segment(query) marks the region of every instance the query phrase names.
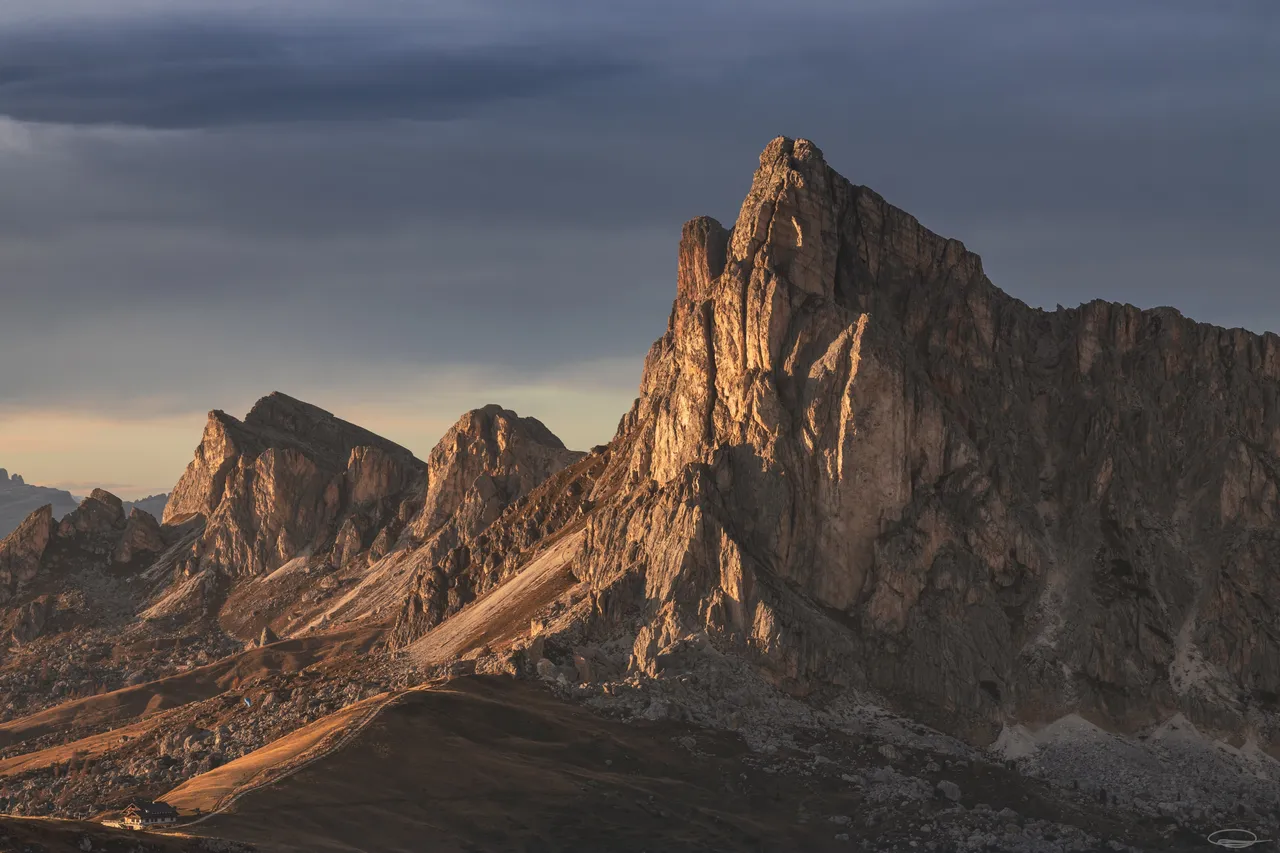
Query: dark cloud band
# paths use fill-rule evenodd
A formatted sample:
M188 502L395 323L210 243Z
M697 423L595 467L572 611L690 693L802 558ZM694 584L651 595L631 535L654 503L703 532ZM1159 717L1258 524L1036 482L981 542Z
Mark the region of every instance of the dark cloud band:
M453 48L425 39L412 39L380 29L275 31L195 21L161 26L118 25L49 31L0 33L0 113L18 120L82 125L111 124L170 129L316 121L443 120L458 118L488 104L555 92L585 81L598 82L634 69L615 55L589 47L552 44L493 44Z
M573 363L630 363L617 385L627 397L647 346L667 322L680 222L704 212L732 221L764 142L779 133L815 139L840 171L981 253L996 284L1031 303L1049 307L1103 298L1179 306L1199 320L1280 329L1273 234L1280 226L1280 168L1271 152L1280 146L1280 32L1272 3L1084 0L1079 3L796 0L785 5L759 0L573 2L452 4L472 15L462 30L421 19L399 28L361 10L321 25L302 22L319 0L280 1L301 13L267 20L242 1L240 17L121 18L108 26L65 15L41 29L14 29L9 6L0 11L0 415L58 404L79 411L203 410L221 400L251 401L269 387L320 389L333 408L371 387L394 397L408 380L478 367L519 387ZM547 407L580 405L558 391Z

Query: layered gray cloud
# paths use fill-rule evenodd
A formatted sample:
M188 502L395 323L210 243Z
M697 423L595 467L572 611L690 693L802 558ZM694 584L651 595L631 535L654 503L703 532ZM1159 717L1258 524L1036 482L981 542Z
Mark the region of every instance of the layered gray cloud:
M0 39L0 110L18 120L75 124L113 124L166 129L333 120L365 122L393 119L444 120L466 117L477 107L513 98L546 95L583 80L600 80L627 70L626 64L589 45L489 44L454 47L406 38L390 28L368 32L337 27L276 32L250 26L186 20L152 24L103 24L83 30L10 32Z
M663 328L674 289L675 244L683 220L705 212L732 222L762 145L778 133L815 139L835 167L982 254L995 283L1034 305L1076 304L1096 297L1178 307L1201 320L1280 330L1279 264L1270 245L1279 222L1280 20L1269 2L983 3L707 2L373 3L127 2L17 2L0 8L0 414L55 409L114 417L197 413L218 405L235 410L270 389L316 391L328 405L421 394L424 417L446 419L488 394L538 387L542 419L587 441L606 439L634 388L644 350Z

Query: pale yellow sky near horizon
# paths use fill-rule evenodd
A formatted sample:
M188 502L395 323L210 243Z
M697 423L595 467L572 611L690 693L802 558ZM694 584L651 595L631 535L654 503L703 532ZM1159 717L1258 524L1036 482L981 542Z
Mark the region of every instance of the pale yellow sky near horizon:
M62 488L80 497L99 486L127 500L170 491L191 459L203 431L208 409L153 417L127 417L89 412L28 410L0 414L0 466L34 484ZM628 361L626 365L605 366L633 376L612 389L607 382L558 380L506 386L496 383L435 382L428 387L396 389L276 389L312 403L406 447L424 460L444 432L466 411L493 402L542 421L571 448L584 449L608 441L634 399L638 369ZM221 408L236 417L243 417L253 402L252 398L209 407Z

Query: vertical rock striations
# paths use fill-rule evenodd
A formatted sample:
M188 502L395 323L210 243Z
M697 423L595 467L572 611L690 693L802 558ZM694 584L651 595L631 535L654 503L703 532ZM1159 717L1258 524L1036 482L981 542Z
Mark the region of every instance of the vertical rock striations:
M164 517L171 524L203 518L203 532L176 561L175 588L148 613L154 616L220 611L222 626L243 637L257 636L266 626L283 636L339 622L376 620L404 622L398 632L408 636L425 629L412 614L447 609L447 601L467 602L481 583L449 584L449 567L467 565L467 546L511 505L552 475L583 455L569 450L541 422L492 405L465 414L443 437L424 463L397 445L309 405L275 393L258 402L242 423L220 412L211 413L200 447L170 498ZM290 563L290 571L272 574Z
M1197 324L1172 311L1096 302L1056 313L1033 309L992 286L977 256L833 171L812 142L779 138L768 144L733 229L696 218L682 232L677 294L668 328L646 357L640 396L620 425L607 470L592 480L586 533L575 571L595 589L595 624L625 631L639 619L630 666L656 675L683 641L702 636L753 661L779 685L800 694L851 684L876 688L919 716L981 741L1010 719L1035 720L1081 709L1127 728L1182 710L1201 724L1269 736L1280 679L1277 515L1280 475L1280 338Z
M96 489L77 508L58 521L54 521L52 505L35 510L12 534L0 541L0 604L10 601L22 587L42 574L53 575L83 569L102 571L112 568L113 564L130 564L136 567L157 556L166 546L163 532L154 517L136 508L126 521L120 499L105 490Z
M435 557L488 527L508 505L529 492L554 473L583 457L583 453L566 449L561 440L535 418L523 417L494 404L465 413L437 444L428 458L428 486L423 509L410 526L411 535L434 548Z
M175 523L201 515L206 529L185 560L186 571L213 571L230 578L263 575L296 557L325 558L342 565L367 552L377 539L393 541L419 506L425 466L406 449L314 407L278 393L261 399L242 422L219 411L211 412L196 455L170 496L164 512L165 523Z
M0 541L0 604L8 602L21 584L32 579L38 571L44 554L54 533L54 522L51 504L34 511L11 533Z
M396 645L408 644L501 579L486 576L481 560L489 541L476 540L506 511L555 474L581 459L586 454L568 449L542 422L493 405L465 413L437 444L428 458L428 487L423 508L405 536L412 542L415 581L393 631Z

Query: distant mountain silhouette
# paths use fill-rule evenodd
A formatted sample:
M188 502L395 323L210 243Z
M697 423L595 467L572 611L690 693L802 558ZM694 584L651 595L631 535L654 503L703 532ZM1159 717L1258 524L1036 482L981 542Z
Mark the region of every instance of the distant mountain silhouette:
M162 517L169 496L166 492L141 498L135 501L123 501L125 515L129 514L134 507L146 512L158 519Z
M26 484L22 477L16 474L11 476L6 469L0 467L0 538L8 535L34 510L47 504L52 505L54 518L58 518L76 509L79 501L68 492L63 490Z
M54 519L59 519L77 508L82 499L64 490L49 487L27 484L21 475L16 474L10 475L6 469L0 467L0 538L7 536L33 511L47 504L52 506ZM135 507L158 518L162 517L168 494L156 494L133 501L123 501L125 516Z

